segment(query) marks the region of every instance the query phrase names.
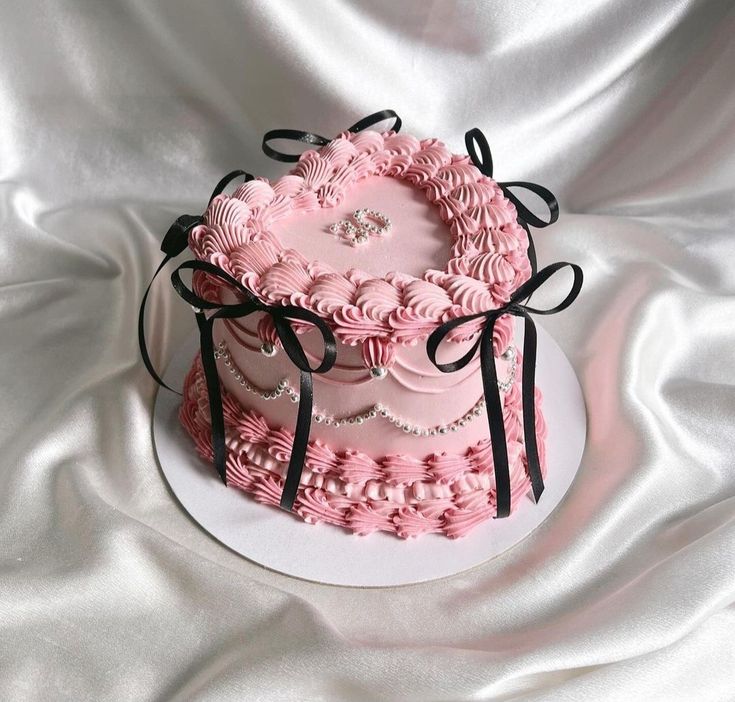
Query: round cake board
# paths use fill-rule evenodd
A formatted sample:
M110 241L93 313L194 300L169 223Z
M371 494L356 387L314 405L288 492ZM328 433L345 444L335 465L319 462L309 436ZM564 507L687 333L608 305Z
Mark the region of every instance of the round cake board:
M452 540L443 535L430 534L406 540L381 532L360 536L329 524L312 525L275 507L262 505L240 490L226 487L210 465L195 453L193 442L178 420L180 397L163 389L157 394L153 425L155 446L162 470L172 490L184 508L200 526L222 543L253 562L284 574L324 584L365 587L396 586L429 581L450 576L480 565L515 545L546 520L563 498L579 468L586 437L586 412L581 388L571 365L561 349L545 330L538 325L537 384L544 395L543 410L548 427L547 452L548 476L544 492L538 504L526 496L507 519L490 519L460 539ZM198 349L198 339L193 337L176 352L163 378L170 387L180 387Z

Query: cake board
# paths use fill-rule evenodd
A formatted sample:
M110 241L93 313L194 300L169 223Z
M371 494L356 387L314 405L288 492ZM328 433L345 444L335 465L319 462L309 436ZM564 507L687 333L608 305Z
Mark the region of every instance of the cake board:
M324 584L361 587L381 587L405 585L445 578L482 564L516 545L549 517L567 492L579 468L586 437L586 415L583 394L574 370L562 350L541 326L537 324L538 338L537 385L543 394L543 411L547 426L547 478L544 493L536 505L529 496L524 497L511 516L505 519L490 519L474 528L468 535L454 540L438 534L427 534L415 539L402 539L382 531L362 537L330 524L309 524L277 508L260 504L243 491L223 485L211 464L198 456L191 439L179 422L178 413L181 397L161 388L156 397L153 422L154 443L162 472L181 505L200 526L217 540L244 557L269 569L291 576ZM176 352L163 377L168 386L180 388L198 350L198 338L194 335Z

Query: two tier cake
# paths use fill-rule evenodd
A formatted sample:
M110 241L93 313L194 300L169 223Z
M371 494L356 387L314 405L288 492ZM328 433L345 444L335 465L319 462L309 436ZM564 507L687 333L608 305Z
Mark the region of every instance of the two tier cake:
M200 224L189 231L189 246L197 260L212 263L269 306L289 305L312 312L325 322L336 338L336 361L328 372L314 374L311 424L292 512L308 523L327 523L363 535L382 530L403 538L436 533L455 539L496 514L496 483L479 355L457 372L442 373L427 355L426 338L444 322L501 307L531 275L526 228L519 224L517 210L494 179L483 174L467 155L455 155L438 139L421 140L403 133L367 130L344 133L319 148L304 152L291 172L272 182L260 177L212 200ZM214 356L221 389L227 484L266 505L279 506L293 445L299 400L299 372L283 348L272 314L258 313L218 320L213 327ZM494 325L492 344L506 442L511 504L514 509L530 490L523 422L520 350L514 345L514 317L505 314ZM212 420L201 355L197 356L186 379L180 418L201 456L212 461ZM439 361L457 358L476 342L483 318L452 329L437 351ZM197 296L225 304L238 301L238 292L217 276L196 272L193 283ZM317 366L325 348L321 333L307 322L292 321L310 365ZM536 389L535 429L541 473L545 473L545 426Z

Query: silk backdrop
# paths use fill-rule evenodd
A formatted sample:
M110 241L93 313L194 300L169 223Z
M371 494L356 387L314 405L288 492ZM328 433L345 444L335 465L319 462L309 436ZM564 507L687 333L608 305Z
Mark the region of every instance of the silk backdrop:
M0 148L2 379L0 519L0 696L7 700L734 700L735 473L731 436L734 424L735 160L735 24L730 2L598 0L583 3L498 1L475 4L442 2L108 2L69 1L4 3L0 25ZM388 106L402 114L408 133L440 137L460 152L464 130L479 125L491 139L498 178L540 181L559 195L561 222L537 235L540 263L569 259L584 265L587 286L571 311L543 321L571 358L583 385L589 414L589 436L581 472L561 508L527 541L482 567L440 582L387 590L344 589L297 581L253 565L212 540L181 510L160 475L150 437L155 388L139 362L135 326L139 298L159 258L159 239L176 214L201 211L213 183L237 166L271 177L285 170L259 153L259 135L277 125L334 134L363 115ZM172 295L163 277L149 309L156 361L162 365L193 328L191 311Z

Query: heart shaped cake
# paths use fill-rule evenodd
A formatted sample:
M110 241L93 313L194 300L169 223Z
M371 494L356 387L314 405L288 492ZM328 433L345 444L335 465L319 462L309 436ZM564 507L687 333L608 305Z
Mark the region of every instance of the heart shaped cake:
M500 309L532 275L528 234L505 190L466 155L455 155L438 139L419 139L403 133L366 130L341 134L318 149L305 151L291 171L273 182L258 177L243 184L231 194L214 196L199 225L189 230L189 246L197 260L212 264L267 306L289 310L291 328L310 366L318 365L324 352L323 333L292 311L301 309L319 317L333 334L336 357L328 371L314 374L310 425L291 512L309 523L328 523L362 535L381 530L404 538L433 533L456 539L498 512L496 476L487 414L490 408L478 354L448 374L439 367L475 348L488 310ZM227 483L266 505L281 505L303 390L293 352L283 349L283 324L272 314L257 312L244 317L226 315L213 328L213 350L220 385ZM506 313L494 320L486 363L494 364L498 415L494 420L504 429L509 499L513 509L531 488L524 430L520 350L514 346L514 316ZM180 418L202 457L213 460L213 426L202 358L198 354L186 379ZM192 289L201 298L232 306L243 296L222 278L197 270ZM545 476L545 428L538 390L533 391L537 463ZM444 324L445 330L433 361L427 351L427 338Z

